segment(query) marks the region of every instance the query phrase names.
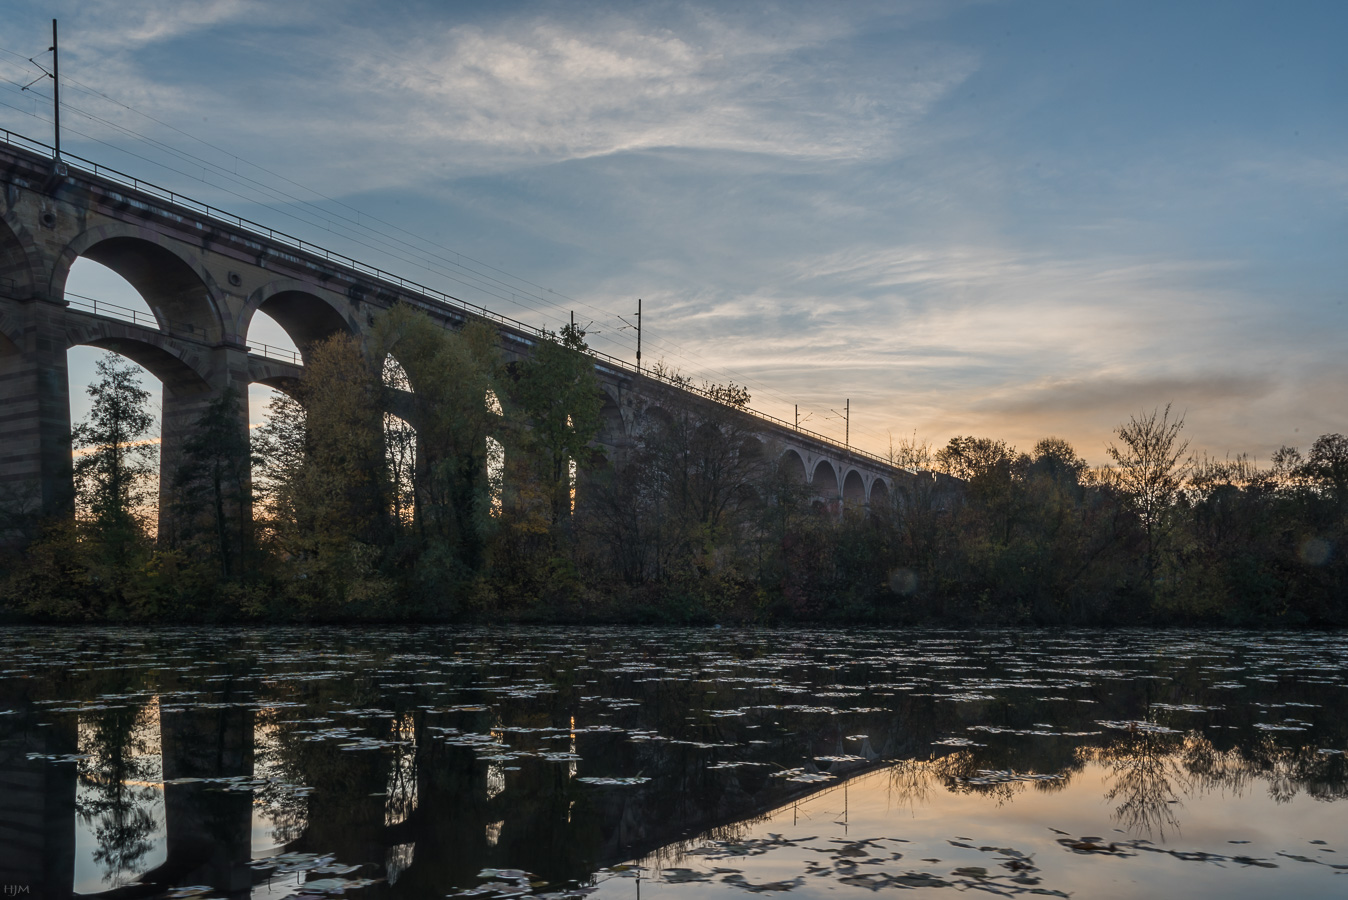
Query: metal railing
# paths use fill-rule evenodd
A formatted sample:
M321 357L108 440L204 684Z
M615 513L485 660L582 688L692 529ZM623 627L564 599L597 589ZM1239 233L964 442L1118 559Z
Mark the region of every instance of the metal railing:
M82 295L66 292L65 297L68 304L79 309L86 310L97 316L125 321L154 330L162 330L161 325L156 317L143 311L122 306Z
M63 152L61 159L67 166L175 205L193 213L277 244L281 244L324 261L392 285L427 302L428 306L456 309L510 328L529 340L554 340L552 333L454 296L250 220L68 152ZM874 461L894 469L903 469L880 455L841 444L834 439L746 406L740 410L753 417L836 448L844 453ZM625 360L594 349L587 349L588 353L603 365L720 403L707 389L653 377ZM47 156L54 156L54 149L49 145L5 129L0 129L4 142L21 149ZM290 351L268 348L293 356Z
M163 333L170 337L187 337L194 340L200 340L200 330L193 325L182 323L170 323L170 327L166 332L158 320L151 313L68 292L64 296L69 305L97 316L127 322ZM249 353L299 366L304 364L298 351L258 342L250 342L247 347Z
M299 352L258 342L248 342L248 352L275 360L287 362L297 366L303 366L302 358Z

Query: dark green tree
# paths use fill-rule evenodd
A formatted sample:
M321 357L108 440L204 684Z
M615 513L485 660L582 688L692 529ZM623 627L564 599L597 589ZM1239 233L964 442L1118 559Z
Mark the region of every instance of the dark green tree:
M1335 433L1321 436L1313 444L1304 467L1305 474L1317 484L1325 495L1331 498L1341 516L1348 511L1348 437Z
M569 520L573 497L573 466L586 466L596 451L589 447L600 429L603 398L582 331L576 325L566 325L559 336L544 333L548 339L537 343L532 357L516 366L511 400L528 425L521 447L532 461L534 473L545 496L551 526L556 530Z
M192 435L182 448L182 462L174 476L173 543L203 549L213 560L222 579L231 580L245 567L248 553L252 499L250 480L251 456L248 435L243 423L239 391L232 385L209 405L194 425Z
M93 402L88 418L74 426L71 439L76 452L74 467L77 496L94 542L101 548L107 562L116 567L126 567L134 548L146 539L147 523L155 507L154 478L158 453L158 446L150 437L155 418L149 407L150 393L141 384L138 367L110 352L96 362L97 380L87 388Z

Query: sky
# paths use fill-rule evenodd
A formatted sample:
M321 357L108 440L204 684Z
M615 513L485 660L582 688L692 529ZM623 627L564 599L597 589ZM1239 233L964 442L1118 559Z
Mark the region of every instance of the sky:
M1321 433L1348 432L1348 31L1344 2L963 2L952 0L874 3L334 2L226 0L0 0L0 126L46 141L51 133L47 81L21 93L60 18L63 148L539 326L558 329L573 309L595 348L632 359L635 298L643 298L643 357L707 380L748 385L756 408L841 438L843 403L850 401L852 443L874 453L913 435L938 446L956 435L995 436L1026 450L1048 434L1067 438L1090 463L1103 463L1112 430L1131 416L1173 403L1196 450L1266 460L1282 444L1305 448ZM95 264L82 262L70 289L116 299L131 290ZM94 353L71 350L73 392L80 391ZM250 339L284 342L262 322Z

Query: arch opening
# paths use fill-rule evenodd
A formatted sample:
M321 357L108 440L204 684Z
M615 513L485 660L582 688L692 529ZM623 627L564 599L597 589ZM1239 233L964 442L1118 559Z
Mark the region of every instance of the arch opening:
M874 508L885 508L889 506L891 494L888 486L885 480L878 476L872 483L870 493L870 505Z
M344 316L326 301L316 295L299 290L282 290L267 297L257 305L248 324L247 333L251 341L253 330L252 320L257 318L258 313L263 314L284 332L290 343L303 358L315 344L335 334L342 333L352 334L352 329Z
M809 481L805 461L799 452L791 448L787 448L781 455L778 462L779 470L785 477L790 484L804 485Z
M600 412L600 427L596 437L598 443L612 447L618 447L626 443L626 430L620 407L614 401L606 392Z
M418 458L417 430L406 420L387 411L383 416L384 452L389 481L391 514L395 522L404 526L412 524L416 509L416 473Z
M93 463L80 464L107 445L104 441L122 425L94 415L96 401L89 391L107 379L99 368L115 367L132 388L144 391L147 396L141 408L149 417L148 425L130 436L127 461L135 468L144 467L145 471L134 476L125 490L132 515L150 536L156 535L163 491L172 479L161 453L163 429L163 395L166 375L170 381L182 374L175 369L183 364L159 349L126 341L102 340L74 346L67 351L68 391L72 432L72 454L75 465L75 507L77 519L86 521L93 520L100 489L98 472L87 470ZM120 400L128 396L123 390Z
M866 493L864 481L859 471L855 469L850 469L844 478L842 493L842 498L845 506L849 508L863 508L866 503Z
M116 318L151 329L163 330L162 324L145 298L133 284L113 269L89 257L80 257L72 263L65 284L64 298L72 309L108 318Z
M814 490L815 495L826 501L836 501L840 495L837 471L828 460L820 460L816 465L810 482Z
M407 412L401 408L408 404L397 404L398 410L384 410L383 419L384 449L390 489L391 513L395 522L404 525L410 525L415 517L418 453L417 430L406 417ZM387 355L382 364L381 380L385 388L394 393L395 398L407 397L412 391L410 381L404 367L391 355Z
M91 260L114 272L131 285L147 305L160 329L167 332L215 343L222 338L221 317L204 275L185 259L167 247L143 237L117 236L101 238L86 234L71 244L66 253L74 255L69 268L55 275L63 295L78 259Z
M486 467L489 496L489 514L498 518L503 512L504 494L505 458L504 444L489 434L486 438Z
M282 361L301 364L302 358L299 348L286 330L271 316L261 310L256 310L250 320L245 340L250 352Z
M673 416L662 407L651 405L644 408L640 414L640 430L645 433L657 433L673 426L674 422Z
M294 393L296 385L288 379L250 383L248 390L248 424L251 452L250 476L254 494L254 514L266 516L274 511L272 504L279 479L284 477L286 468L298 465L305 425L305 414Z

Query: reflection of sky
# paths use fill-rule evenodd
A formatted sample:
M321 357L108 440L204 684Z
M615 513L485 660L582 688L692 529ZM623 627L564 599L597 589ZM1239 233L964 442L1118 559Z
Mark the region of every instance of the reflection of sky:
M1202 2L782 4L446 3L351 4L225 0L186 5L160 0L17 0L8 5L0 77L22 84L32 73L24 58L48 46L50 16L61 17L67 148L552 329L572 310L594 325L596 346L631 358L631 334L615 318L645 299L645 354L701 376L749 383L761 409L789 418L794 401L820 430L842 429L824 416L851 398L853 440L883 450L886 431L941 441L961 432L1005 437L1024 447L1050 432L1066 436L1096 462L1111 428L1133 412L1174 401L1201 447L1268 454L1344 427L1345 243L1345 61L1337 40L1348 20L1343 3ZM43 98L0 83L0 126L45 137ZM338 199L389 223L358 239L340 234ZM381 245L397 226L449 249L444 260ZM113 122L199 157L176 160L105 123ZM291 198L314 196L275 176L292 178L327 196L316 214ZM264 198L238 174L288 194ZM107 101L93 89L154 116L162 125ZM460 252L489 277L465 276Z
M1155 833L1121 833L1102 794L1115 780L1110 766L1089 762L1063 789L1043 790L1021 783L1012 794L953 793L937 780L918 796L911 794L912 779L895 779L886 768L779 809L747 828L739 839L760 839L776 833L800 844L795 847L779 847L757 856L712 859L666 849L641 862L650 868L676 867L708 872L713 867L738 870L753 885L804 877L804 884L789 893L771 896L814 897L874 896L871 889L837 881L844 874L927 872L947 879L957 867L982 866L992 875L1010 876L999 854L952 846L952 839L979 847L1011 848L1033 857L1041 887L1083 897L1209 897L1331 896L1335 870L1276 856L1278 850L1315 857L1319 848L1308 841L1327 839L1332 849L1341 830L1341 812L1302 793L1285 805L1272 802L1262 782L1199 797L1181 794L1181 831L1162 840ZM1056 842L1062 836L1050 829L1112 841L1147 838L1164 848L1270 859L1279 866L1273 869L1179 859L1162 853L1142 852L1127 858L1070 852ZM747 896L743 890L721 881L726 872L714 874L711 883L663 884L650 871L641 884L642 897ZM833 874L805 874L808 861L823 866L848 840L897 838L866 848L870 858L881 857L882 863L858 862L855 870L833 868ZM598 897L631 897L632 880L619 877L603 882ZM685 850L704 845L701 838L685 845ZM902 853L902 860L889 859L891 852Z

